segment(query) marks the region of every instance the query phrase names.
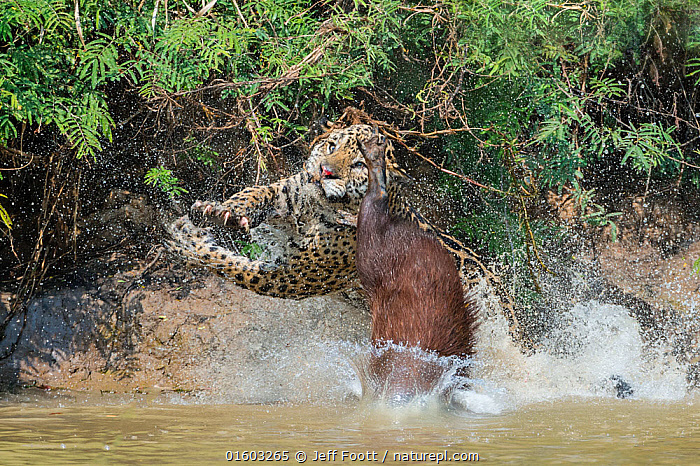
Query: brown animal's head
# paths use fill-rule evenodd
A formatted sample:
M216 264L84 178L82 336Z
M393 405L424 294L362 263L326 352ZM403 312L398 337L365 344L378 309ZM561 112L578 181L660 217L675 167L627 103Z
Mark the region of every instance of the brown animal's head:
M375 134L371 138L366 141L361 141L359 146L360 150L364 157L365 162L369 170L380 169L384 167L385 163L385 154L387 146L387 142L386 137L380 134L376 133L376 128L374 128Z
M366 192L368 181L367 167L360 146L361 142L367 141L376 135L376 130L368 125L354 125L344 129L332 131L312 148L311 154L307 162L306 169L321 185L326 197L332 200L344 200L359 203ZM390 141L386 140L386 154L387 176L389 183L405 179L406 175L400 170L393 156L393 147Z

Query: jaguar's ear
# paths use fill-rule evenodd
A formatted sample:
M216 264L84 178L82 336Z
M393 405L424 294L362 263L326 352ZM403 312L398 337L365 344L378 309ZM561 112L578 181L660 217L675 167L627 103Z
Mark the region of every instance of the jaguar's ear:
M387 174L390 174L392 182L397 182L403 184L407 184L410 182L415 182L415 180L402 169L398 164L394 156L394 149L389 139L385 155L386 161Z
M395 163L391 163L387 162L387 172L391 177L391 181L395 183L408 184L416 181Z
M334 122L330 121L327 117L323 116L318 120L317 125L318 125L320 130L327 132L332 130L335 124Z
M330 121L329 119L323 116L312 124L308 133L314 137L310 145L311 148L316 145L320 140L324 139L328 136L330 132L337 128L335 126L335 122Z

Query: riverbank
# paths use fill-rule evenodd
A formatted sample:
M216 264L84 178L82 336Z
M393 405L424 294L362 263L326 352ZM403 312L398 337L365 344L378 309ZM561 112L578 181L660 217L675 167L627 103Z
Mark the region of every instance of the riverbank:
M368 341L370 319L358 290L299 300L286 300L262 296L238 287L204 268L190 268L139 232L157 229L156 214L136 216L132 211L155 212L141 196L139 209L131 209L133 198L121 196L124 205L108 204L107 210L89 230L119 226L121 231L133 231L125 236L136 249L121 248L92 258L73 272L51 280L10 325L0 346L4 355L16 343L13 353L0 361L0 375L4 388L24 386L129 392L154 389L179 391L244 390L262 377L284 384L296 376L289 361L303 356L317 342L340 341L360 344ZM569 323L563 316L576 303L592 301L621 305L638 321L650 349L662 347L687 368L689 388L697 385L700 362L700 317L700 275L691 271L694 260L700 256L700 225L672 209L651 201L644 210L631 201L619 221L618 241L613 242L608 231L590 228L582 234L588 239L577 246L563 273L543 279L544 305L549 313L549 325L532 326L537 344L534 351L554 351L546 345L550 333ZM0 314L9 310L10 293L1 293ZM269 361L277 357L287 357L285 373ZM256 401L267 399L265 394L256 393ZM268 399L276 401L279 396L271 393ZM566 224L566 218L560 215L558 221ZM105 235L94 236L105 242Z
M208 271L188 269L162 255L146 269L148 262L144 261L107 277L56 286L33 299L27 308L26 316L18 316L8 330L3 349L20 335L12 355L0 361L0 376L5 386L28 386L124 392L153 389L185 391L208 390L216 382L224 358L231 363L259 359L265 354L279 352L290 346L322 339L367 340L369 328L368 315L359 303L342 295L309 298L297 301L266 297L238 287ZM122 258L102 266L124 267L127 261ZM7 310L9 295L3 293L0 307Z

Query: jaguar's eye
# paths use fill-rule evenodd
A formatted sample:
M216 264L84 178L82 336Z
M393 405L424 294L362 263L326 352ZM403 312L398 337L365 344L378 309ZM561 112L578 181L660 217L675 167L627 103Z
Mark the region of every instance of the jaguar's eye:
M334 152L336 148L336 144L333 142L329 142L328 147L328 154L330 154Z
M352 168L362 168L366 167L366 164L362 161L356 161L352 166Z

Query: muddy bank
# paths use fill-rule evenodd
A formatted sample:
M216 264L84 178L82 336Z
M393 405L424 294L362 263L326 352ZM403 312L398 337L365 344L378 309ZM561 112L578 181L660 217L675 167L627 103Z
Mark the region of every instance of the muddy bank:
M135 232L128 240L137 247L95 258L78 272L56 281L29 302L26 312L13 321L0 345L2 356L16 343L14 353L0 360L0 379L4 387L31 386L124 392L153 389L237 393L236 401L247 400L248 393L255 393L254 401L280 400L273 387L288 384L304 384L304 389L286 391L313 395L316 382L300 375L306 365L316 363L335 347L314 345L320 342L368 342L369 316L357 291L295 301L262 296L241 288L203 268L187 268L182 261L156 245L149 254L135 252L149 250L155 241L141 232L159 228L152 214L147 222L137 221L128 209L116 205L110 210L110 228L121 223ZM612 242L608 231L590 229L584 232L586 244L573 251L576 259L555 279L543 282L545 312L523 323L544 339L560 311L589 300L623 305L640 323L652 345L659 342L671 348L674 357L689 368L689 386L697 385L700 362L700 276L690 270L700 254L700 224L685 214L685 207L672 209L653 201L643 208L632 199L620 219L619 241ZM8 311L10 294L0 294L0 314ZM103 223L95 222L92 231L98 231ZM124 206L134 204L126 198Z
M171 390L208 390L232 377L227 370L301 344L321 340L365 341L368 337L369 326L367 310L341 294L295 301L277 299L254 294L208 272L187 270L163 256L150 272L137 267L91 283L55 288L32 300L27 310L25 324L20 317L13 322L2 345L3 350L20 335L13 355L0 361L0 375L4 386L30 386L117 391L158 389ZM6 312L9 295L3 295L1 306Z
M13 355L0 361L0 377L4 387L30 386L122 392L164 390L201 392L239 401L279 401L280 393L301 393L313 397L318 386L330 387L336 383L336 374L329 374L327 381L309 380L305 374L308 365L333 356L316 354L336 351L328 342L368 342L369 316L357 291L294 301L257 295L205 270L187 268L163 253L157 261L146 260L127 266L112 276L54 287L32 300L27 310L25 323ZM652 299L656 332L649 334L648 338L668 342L679 362L688 363L690 387L697 383L699 325L697 315L698 277L688 274L687 256L700 252L700 241L646 269L659 273L650 277L617 242L600 255L599 270L611 262L612 253L621 254L626 260L617 257L615 271L606 281L593 271L579 285L546 289L557 312L587 300L618 303L625 298L630 312L644 300L634 301L635 296L658 289ZM2 346L4 352L16 338L22 322L18 318L10 328ZM622 298L605 285L609 280L627 287ZM288 384L304 384L303 389L281 389ZM9 296L4 294L0 306L6 311ZM308 372L315 377L328 370ZM570 293L575 288L583 291L575 296Z

